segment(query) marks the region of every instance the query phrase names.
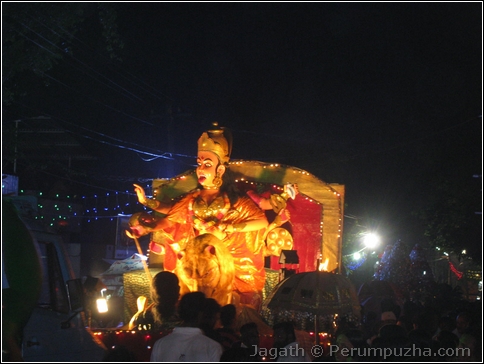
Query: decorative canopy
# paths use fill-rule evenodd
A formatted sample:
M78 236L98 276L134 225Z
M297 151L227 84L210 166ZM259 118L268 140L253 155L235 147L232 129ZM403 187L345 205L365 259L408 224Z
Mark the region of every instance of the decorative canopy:
M360 305L353 284L343 275L320 271L312 271L293 275L279 283L263 303L262 314L271 324L281 321L294 321L302 330L313 329L316 316L320 321L319 328L331 325L336 316L359 320L360 314Z

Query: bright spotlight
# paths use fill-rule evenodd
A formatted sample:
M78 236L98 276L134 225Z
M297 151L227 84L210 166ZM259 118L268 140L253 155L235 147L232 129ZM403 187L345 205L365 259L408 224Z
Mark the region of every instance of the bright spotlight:
M373 233L369 233L364 236L363 241L364 245L368 248L372 249L376 247L380 242L380 237L377 235Z
M361 258L361 254L358 252L357 252L353 254L353 257L355 260L359 260Z

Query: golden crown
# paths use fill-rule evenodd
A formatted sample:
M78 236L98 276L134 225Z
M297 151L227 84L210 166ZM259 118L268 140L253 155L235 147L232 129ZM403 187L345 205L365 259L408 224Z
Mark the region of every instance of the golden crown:
M226 128L222 127L219 127L217 122L212 123L214 128L203 133L198 141L198 151L208 151L212 152L217 155L221 163L229 163L230 157L232 146L232 140L230 131Z

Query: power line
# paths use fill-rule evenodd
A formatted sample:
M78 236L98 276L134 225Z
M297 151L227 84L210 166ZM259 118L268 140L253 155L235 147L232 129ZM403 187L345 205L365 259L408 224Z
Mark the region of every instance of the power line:
M184 154L155 150L157 153L150 152L139 149L129 147L124 145L113 143L106 141L94 138L85 134L77 133L71 130L65 129L69 133L88 139L92 140L99 143L104 144L118 148L123 149L129 150L149 157L153 157L151 160L162 158L173 160L175 160L174 156L176 157L196 159L196 156L193 156ZM115 138L107 135L79 125L73 123L59 117L54 116L47 113L42 112L42 114L56 120L61 121L61 122L84 130L97 135L119 142L127 144L131 144L140 147L144 147L132 142L125 141L117 138ZM18 103L16 103L25 107L29 106Z
M155 125L147 121L134 116L94 99L79 91L50 75L49 75L42 71L36 71L46 77L58 83L72 91L83 96L91 101L99 104L113 111L115 111L135 120L139 121L143 123L151 126L155 126ZM48 52L54 56L57 56L57 54L20 32L15 30L19 34L23 37L39 47L44 50ZM110 88L114 90L115 89L93 77L95 79ZM60 49L59 47L47 40L45 40L54 46ZM131 93L134 96L138 98L138 100L142 101L142 99L138 97ZM79 70L79 68L71 64L71 66ZM100 73L96 71L97 74L101 75ZM39 36L43 38L40 34ZM82 71L86 74L88 73ZM116 84L119 88L120 86ZM110 82L114 82L110 80Z
M157 95L158 94L164 98L170 101L174 101L174 99L166 95L145 82L141 80L136 76L124 70L128 75L135 78L135 81L141 82L141 84L137 83L123 75L122 73L117 70L113 68L112 70L121 77L134 85L134 86L139 87L144 91L148 93L156 98L161 100L161 97ZM74 39L86 49L90 52L95 54L103 58L106 58L91 47L66 29L61 26L57 20L54 20L54 23L66 34L72 39ZM44 23L29 14L27 14L30 18L43 26L48 29L52 32L60 37L60 35L53 29ZM82 64L91 69L98 74L112 82L122 89L129 93L129 91L119 85L93 69L87 65L83 62L72 56L75 59ZM147 86L156 92L156 94L151 91L143 86ZM138 98L137 96L131 93L134 96Z
M140 101L142 101L142 99L127 90L115 82L105 76L77 58L70 54L71 59L75 60L84 66L89 70L93 71L96 75L101 77L107 80L119 88ZM19 22L22 26L26 28L48 43L62 52L60 53L67 53L57 45L53 43L40 34L23 23ZM96 78L90 75L86 72L78 67L71 65L73 67L87 75L88 75L97 81L110 88L118 92L122 95L128 98L129 97L116 89ZM40 46L39 44L28 37L24 34L19 32L17 32L25 38L37 45ZM45 50L45 47L40 47ZM51 31L53 30L49 28Z
M81 95L96 103L97 103L113 111L115 111L128 117L141 122L150 126L155 126L155 125L147 121L126 113L126 112L105 104L97 100L95 100L88 96L74 89L74 88L67 85L61 81L43 72L41 72L44 76L55 81L71 90L72 90Z
M113 71L123 78L129 82L131 82L134 86L139 87L144 91L148 92L152 96L156 98L161 100L161 97L144 87L146 86L154 91L160 95L164 98L170 101L175 101L174 99L166 95L145 82L129 72L125 70L122 71L135 79L135 81L132 80L125 76L120 72L113 67ZM104 57L97 52L88 45L67 30L63 28L57 23L57 26L70 36L77 41L91 52ZM140 82L140 84L138 84L134 81ZM120 65L115 65L118 66Z
M78 91L77 90L52 76L49 75L42 71L37 71L42 75L50 79L79 94L94 102L99 104L107 108L122 114L128 117L146 124L151 126L155 126L155 125L147 121L126 113L125 112L105 104L97 100L95 100L88 96ZM23 33L17 32L22 36L41 48L42 49L50 53L55 56L57 55L50 50L26 36Z

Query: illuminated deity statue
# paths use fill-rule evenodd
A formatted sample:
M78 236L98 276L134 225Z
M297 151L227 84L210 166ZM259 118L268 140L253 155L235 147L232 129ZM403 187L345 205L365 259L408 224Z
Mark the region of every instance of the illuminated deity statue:
M170 204L163 204L160 200L146 198L144 190L136 184L135 189L140 203L165 216L161 217L145 213L134 214L131 220L128 235L137 237L161 230L168 243L166 247L167 255L170 249L178 259L175 270L182 284L185 280L188 290L210 291L208 285L217 286L223 277L234 275L233 283L223 285L224 289L233 289L233 297L221 300L221 304L232 302L248 305L256 309L260 308L265 280L264 258L267 254L264 239L269 231L289 218L283 214L288 194L274 195L269 199L240 193L236 187L229 165L232 143L231 135L228 129L219 127L214 122L214 128L203 133L198 141L197 169L198 188L187 193ZM263 209L273 208L278 214L278 220L269 225ZM157 247L151 245L151 251L156 253ZM218 242L222 242L222 249L217 247ZM204 246L194 247L195 243ZM193 284L186 283L191 279Z

